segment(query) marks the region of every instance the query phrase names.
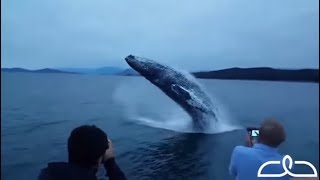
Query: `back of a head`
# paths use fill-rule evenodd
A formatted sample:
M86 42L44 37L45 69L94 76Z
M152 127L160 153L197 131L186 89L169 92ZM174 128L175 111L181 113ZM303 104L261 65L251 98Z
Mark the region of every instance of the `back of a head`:
M282 125L277 121L273 119L267 119L261 123L260 132L259 134L260 138L260 142L269 146L276 148L282 143L284 142L286 138L285 131Z
M94 166L97 165L98 161L99 158L102 157L108 147L108 138L106 134L100 129L95 126L84 125L76 128L72 131L68 140L68 150L69 162L72 163L85 167L89 167L89 168Z

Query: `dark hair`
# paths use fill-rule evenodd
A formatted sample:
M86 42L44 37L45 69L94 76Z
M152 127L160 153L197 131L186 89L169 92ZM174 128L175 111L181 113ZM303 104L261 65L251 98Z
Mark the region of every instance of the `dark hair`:
M266 119L261 125L259 134L260 140L260 142L269 146L276 148L282 143L284 142L286 138L285 131L283 127L280 123L273 119Z
M98 162L98 159L102 156L103 156L105 152L109 147L108 139L107 134L100 129L93 125L92 126L88 125L84 125L76 128L72 131L68 140L68 154L69 162L77 164L81 166L87 167L91 167L95 166Z

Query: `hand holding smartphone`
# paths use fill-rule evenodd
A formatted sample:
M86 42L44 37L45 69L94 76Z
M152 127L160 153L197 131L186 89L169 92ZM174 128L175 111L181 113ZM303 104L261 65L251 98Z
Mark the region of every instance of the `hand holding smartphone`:
M248 133L250 138L251 143L254 144L258 142L259 132L260 134L259 129L260 128L252 127L248 127L247 130Z

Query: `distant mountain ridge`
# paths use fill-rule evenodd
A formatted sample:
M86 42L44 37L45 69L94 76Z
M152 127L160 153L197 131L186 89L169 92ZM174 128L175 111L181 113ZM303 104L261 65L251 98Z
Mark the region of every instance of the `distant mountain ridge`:
M118 75L131 76L140 76L140 74L138 72L131 68L127 68L129 69L126 69L119 73Z
M99 68L59 68L58 70L69 72L70 72L85 74L104 75L114 75L119 73L123 71L123 68L115 67L103 67Z
M75 73L62 71L54 69L48 68L41 69L35 70L31 70L20 68L1 68L1 72L21 72L36 73L58 73L73 74L77 74Z
M204 79L222 79L245 80L258 80L281 81L287 81L310 82L315 82L319 83L319 69L277 69L266 67L259 67L255 68L232 68L212 71L194 72L190 73L197 78ZM131 68L125 69L114 67L105 67L101 68L92 69L86 68L66 68L57 70L48 68L36 70L29 70L21 68L1 68L1 72L17 72L40 73L56 73L79 74L109 75L132 76L140 76L140 74Z
M284 81L300 81L315 82L319 82L319 69L299 69L295 70L283 69L277 69L265 67L260 67L258 68L233 68L214 71L200 72L199 72L192 73L195 77L205 79L227 79L250 80L263 80Z

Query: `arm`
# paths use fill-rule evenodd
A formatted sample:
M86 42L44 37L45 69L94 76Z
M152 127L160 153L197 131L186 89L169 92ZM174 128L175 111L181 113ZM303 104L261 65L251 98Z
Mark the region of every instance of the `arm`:
M233 151L231 157L231 159L229 167L229 174L234 177L238 176L237 175L237 166L238 160L237 160L240 156L241 158L240 152L239 154L241 146L236 146ZM251 141L250 136L247 132L246 134L245 139L245 147L252 147L253 145Z
M229 172L230 176L236 177L237 174L236 169L236 159L235 161L236 157L236 150L237 146L233 151L231 157L231 159L229 167Z
M109 139L109 148L106 152L103 159L104 159L104 163L103 164L107 172L106 176L109 177L109 180L126 180L126 178L124 174L119 167L116 162L115 159L113 152L113 148L112 143Z
M109 177L109 180L126 180L126 178L124 174L119 167L116 162L114 158L110 158L112 159L108 159L104 164L104 166L107 172L106 176Z

